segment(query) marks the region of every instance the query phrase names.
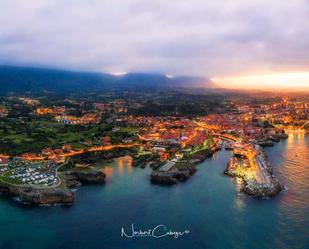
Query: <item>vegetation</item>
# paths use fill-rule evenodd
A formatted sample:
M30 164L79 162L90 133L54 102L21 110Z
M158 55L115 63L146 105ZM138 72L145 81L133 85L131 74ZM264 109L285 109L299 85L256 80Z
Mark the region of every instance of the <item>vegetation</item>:
M64 163L58 167L58 172L62 172L76 168L75 167L75 165L72 159L68 158L70 159L67 159L65 163Z
M0 153L7 153L11 155L18 155L27 152L39 152L45 148L60 148L65 144L70 144L73 148L80 149L86 148L88 143L95 145L100 145L100 137L105 136L112 135L111 128L109 125L103 123L96 125L90 125L84 126L78 125L74 126L61 124L51 121L33 119L29 120L19 119L7 119L4 121L0 121ZM114 137L115 142L119 141L123 138L131 134L127 132L119 132L119 134Z
M10 178L10 176L12 172L12 170L8 170L10 171L7 171L4 173L0 175L0 181L6 183L8 183L14 185L19 185L23 184L21 180L20 179L16 179Z
M175 164L172 169L177 169L181 170L183 169L187 169L191 166L194 166L194 164L191 164L187 162L182 162L184 161L180 162L175 163Z

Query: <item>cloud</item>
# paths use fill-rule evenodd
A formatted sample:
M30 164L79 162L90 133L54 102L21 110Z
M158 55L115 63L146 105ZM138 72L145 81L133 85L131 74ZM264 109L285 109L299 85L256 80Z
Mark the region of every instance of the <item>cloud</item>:
M275 1L263 0L219 0L215 1L195 0L178 0L174 1L158 0L87 0L39 0L0 0L0 63L47 66L72 69L110 72L129 71L153 71L171 74L185 74L204 75L212 77L222 77L227 75L288 70L307 70L309 65L309 4L307 0Z

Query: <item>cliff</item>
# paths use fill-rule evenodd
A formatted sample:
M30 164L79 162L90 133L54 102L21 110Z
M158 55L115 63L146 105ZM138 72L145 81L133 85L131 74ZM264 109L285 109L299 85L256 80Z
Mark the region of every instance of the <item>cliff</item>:
M191 175L195 173L196 169L195 166L191 165L189 165L185 168L178 169L174 169L166 172L161 172L156 170L151 173L151 182L155 184L170 185L178 183L176 182L181 182L187 180Z
M69 171L65 173L65 177L68 185L68 182L71 186L72 182L72 181L79 182L83 184L87 184L104 183L105 181L105 177L106 177L104 173L100 171L90 170L86 170L84 171L81 170L77 171Z
M60 204L65 205L72 204L74 200L74 193L69 188L75 186L80 185L80 183L86 184L99 183L105 183L105 174L100 171L71 171L65 173L64 181L62 185L58 187L49 187L43 188L28 186L17 186L4 183L0 183L0 192L9 197L16 197L24 204L39 205Z
M62 188L58 187L52 188L34 188L30 186L24 187L19 187L0 183L0 192L7 196L14 197L18 197L21 202L25 204L41 205L46 204L72 204L74 200L74 195L72 191L68 188Z

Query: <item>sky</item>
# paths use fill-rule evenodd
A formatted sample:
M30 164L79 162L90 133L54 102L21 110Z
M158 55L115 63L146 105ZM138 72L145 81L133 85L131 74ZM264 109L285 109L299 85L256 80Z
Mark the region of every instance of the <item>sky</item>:
M222 86L244 88L281 87L309 87L309 0L189 0L57 0L0 0L0 64L37 66L89 71L95 71L119 74L126 72L155 72L170 75L192 75L209 77Z

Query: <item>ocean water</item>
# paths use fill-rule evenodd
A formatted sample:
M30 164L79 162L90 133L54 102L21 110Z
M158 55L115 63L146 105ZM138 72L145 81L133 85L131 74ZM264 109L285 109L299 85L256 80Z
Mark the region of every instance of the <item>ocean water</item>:
M287 249L309 249L309 136L298 132L291 132L288 140L280 142L273 147L266 149L269 160L279 178L285 185L287 189L276 198L264 200L258 200L239 193L240 183L223 175L223 171L230 156L230 151L219 151L210 159L198 165L198 170L195 175L186 182L172 187L165 187L152 185L149 180L150 169L132 168L130 157L120 158L114 162L103 165L108 180L105 185L83 186L76 191L76 202L70 207L57 206L49 207L26 207L4 197L0 197L0 248L11 249L61 248L70 249L91 248L103 249L136 249L140 248L149 249L159 248L164 249L223 249L227 248L248 249L272 249L276 248ZM132 223L136 229L146 230L161 224L174 231L190 230L178 239L168 236L162 238L140 237L129 238L121 237L121 227L129 234Z

